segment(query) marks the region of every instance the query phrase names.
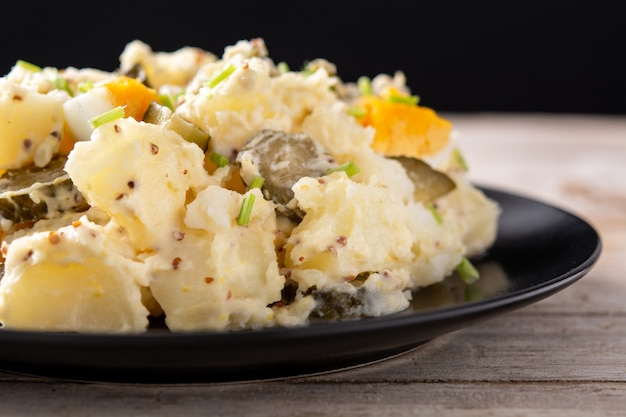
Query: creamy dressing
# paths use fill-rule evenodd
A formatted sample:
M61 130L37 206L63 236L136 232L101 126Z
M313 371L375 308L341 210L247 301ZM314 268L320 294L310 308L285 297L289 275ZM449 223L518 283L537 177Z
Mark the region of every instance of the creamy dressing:
M5 205L10 204L15 211L24 209L14 201L16 196L27 197L36 205L42 206L46 214L35 220L55 218L64 213L73 211L78 207L85 207L85 203L82 195L70 180L69 175L65 174L44 185L37 183L17 191L7 191L0 194L0 198ZM9 232L15 225L14 221L4 218L0 211L0 224L4 232Z
M0 78L0 171L34 166L50 166L68 129L76 141L61 176L10 190L10 180L0 180L0 203L15 211L30 205L43 213L20 224L0 215L4 276L0 281L0 322L4 328L93 332L143 332L149 328L148 316L163 317L170 331L223 331L306 325L311 317L356 318L392 314L408 308L412 292L450 276L465 257L481 253L494 242L499 208L466 180L465 173L441 162L441 175L453 177L456 187L430 202L416 197L419 180L411 177L402 163L374 150L375 128L363 125L349 112L359 94L356 86L339 80L335 66L324 60L311 61L307 71L280 71L260 38L227 46L222 57L190 47L169 53L155 52L139 41L131 42L120 56L122 72L141 68L158 94L171 94L175 114L209 136L208 150L184 139L177 131L126 116L94 127L88 120L113 102L78 88L78 82L112 80L120 74L70 69L66 76L76 96L54 89L48 77L56 71L30 72L17 66L7 77ZM390 88L409 94L403 74L380 75L372 83L374 93ZM119 87L113 101L137 104L138 92L150 91L143 85L132 91ZM356 173L328 170L346 163L359 167ZM216 154L227 161L224 167L212 168L208 162ZM35 135L29 130L32 125L44 128ZM251 188L258 176L262 178L260 188Z

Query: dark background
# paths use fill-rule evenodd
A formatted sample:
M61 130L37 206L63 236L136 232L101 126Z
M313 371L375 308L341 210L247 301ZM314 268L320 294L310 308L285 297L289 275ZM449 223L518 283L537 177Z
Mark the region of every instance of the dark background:
M414 94L419 94L422 104L443 111L557 112L572 113L626 114L626 15L618 1L412 1L249 1L189 2L183 1L121 2L112 0L107 2L47 2L42 4L14 1L0 6L0 73L6 74L18 58L43 66L93 67L109 70L117 68L119 55L127 42L137 38L149 44L156 51L171 51L187 45L201 47L221 56L224 47L242 39L263 37L274 61L285 61L293 68L299 68L304 61L322 57L336 64L341 78L351 82L361 75L373 76L381 72L392 74L397 69L404 71Z

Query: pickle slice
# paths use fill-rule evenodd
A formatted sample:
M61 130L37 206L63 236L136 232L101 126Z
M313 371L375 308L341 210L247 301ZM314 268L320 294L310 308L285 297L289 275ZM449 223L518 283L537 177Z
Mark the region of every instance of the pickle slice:
M415 187L414 192L415 201L426 203L431 202L453 190L456 186L455 182L446 174L433 168L427 163L422 160L412 157L399 156L390 158L401 163Z
M64 169L67 157L56 157L45 167L41 168L33 165L23 168L7 171L0 178L0 223L5 232L13 226L37 221L46 218L53 218L68 212L75 212L87 209L88 205L81 193L74 185Z
M143 117L143 121L147 123L156 124L162 126L179 134L184 139L189 142L197 144L203 151L207 150L208 144L210 139L210 135L192 123L186 120L177 113L172 112L169 108L153 101L149 106Z
M315 141L304 133L287 133L282 131L262 130L247 141L237 156L237 161L240 165L242 178L248 186L256 175L264 178L263 192L266 196L280 206L285 206L295 197L291 187L302 177L319 177L332 168L338 166L333 158Z
M312 315L327 320L334 320L351 319L363 317L364 300L366 289L360 288L351 293L332 291L318 291L313 294L316 301L316 308L312 311Z

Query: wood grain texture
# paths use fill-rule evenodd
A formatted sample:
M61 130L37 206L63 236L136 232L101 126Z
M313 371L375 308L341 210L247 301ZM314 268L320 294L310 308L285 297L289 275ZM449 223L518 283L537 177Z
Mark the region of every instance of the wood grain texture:
M113 415L150 416L240 415L251 416L445 416L626 416L626 117L546 115L449 114L459 133L458 141L471 165L473 179L479 183L534 197L573 212L590 222L601 234L604 251L593 270L578 282L555 295L535 304L436 339L411 352L376 364L320 375L265 382L171 386L163 385L86 384L0 373L0 415L59 416L109 416Z

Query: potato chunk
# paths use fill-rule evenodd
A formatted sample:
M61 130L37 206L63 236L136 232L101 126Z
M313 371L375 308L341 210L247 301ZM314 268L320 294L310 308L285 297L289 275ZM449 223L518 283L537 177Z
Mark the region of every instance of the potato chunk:
M72 180L91 205L101 208L129 233L130 239L138 251L155 249L168 243L171 235L181 229L188 197L207 184L210 179L203 166L204 154L195 144L187 142L174 132L155 125L136 121L130 117L106 124L95 130L91 141L77 143L70 155L65 168Z
M264 199L259 189L250 190L247 195L256 195L248 226L239 226L236 221L244 196L217 186L210 186L198 194L197 198L189 204L185 223L187 227L170 249L161 251L145 259L152 271L151 290L165 312L167 327L174 331L239 329L264 327L275 324L275 315L269 305L279 300L286 279L280 275L274 245L276 221L273 203Z
M69 96L56 90L46 94L39 93L36 89L22 86L11 82L6 79L0 79L0 170L20 168L33 163L40 167L45 166L57 152L63 132L64 120L62 105Z
M148 311L141 302L141 287L148 284L144 265L123 255L132 253L117 240L107 237L104 228L92 223L84 217L72 225L63 227L54 232L39 232L16 239L6 249L5 275L0 282L0 321L5 329L74 331L83 332L143 332L148 326Z
M285 263L288 267L296 269L315 269L324 272L323 277L329 284L345 282L364 272L391 270L410 263L412 258L411 247L415 238L407 227L408 214L390 198L387 188L357 183L349 179L345 173L337 173L323 177L321 181L308 177L303 178L294 185L294 192L300 206L306 213L303 220L293 231L286 245L287 254ZM318 289L325 285L321 282L315 283Z

